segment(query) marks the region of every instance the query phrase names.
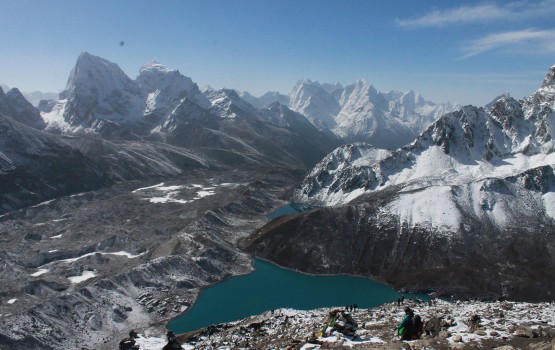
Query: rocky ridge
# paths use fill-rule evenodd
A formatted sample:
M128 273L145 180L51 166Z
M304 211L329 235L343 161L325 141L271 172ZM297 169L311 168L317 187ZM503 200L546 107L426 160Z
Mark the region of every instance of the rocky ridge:
M395 303L387 304L371 309L359 309L348 312L358 326L354 337L345 335L338 331L334 331L327 336L321 333L328 323L330 308L307 310L278 309L231 323L214 325L207 328L181 336L184 349L260 349L264 348L297 349L474 349L489 348L501 350L523 349L550 350L555 343L555 320L553 319L554 305L549 303L534 304L507 302L499 302L487 303L474 301L458 302L449 302L441 300L434 300L429 303L410 301L400 306ZM404 315L403 306L409 306L421 317L423 322L430 321L426 327L429 331L428 335L424 334L419 340L407 341L400 341L393 331ZM163 339L157 338L156 333L148 332L148 336L142 335L138 342L143 350L154 350L164 343ZM159 339L158 347L151 345L155 339Z

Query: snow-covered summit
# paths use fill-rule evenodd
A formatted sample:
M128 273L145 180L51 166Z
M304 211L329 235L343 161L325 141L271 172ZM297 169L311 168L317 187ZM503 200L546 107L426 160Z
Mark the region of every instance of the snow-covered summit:
M256 97L248 92L244 91L239 93L239 96L243 99L248 102L256 108L261 109L275 102L279 102L281 104L288 106L289 104L289 97L280 93L276 91L270 91L266 93L259 97Z
M394 91L382 93L366 80L359 80L344 87L339 84L324 84L308 79L302 79L295 86L290 94L290 108L305 115L316 126L321 130L326 128L347 142L355 142L359 141L368 142L383 148L397 148L409 142L420 132L445 113L452 111L455 107L448 103L437 105L424 99L421 95L411 91L405 93Z
M337 124L334 118L339 112L341 108L337 99L325 89L316 81L312 81L309 79L301 79L293 88L289 95L290 101L289 108L306 116L318 129L323 130L327 129L332 130Z
M82 52L79 56L75 65L71 72L67 82L65 90L61 93L61 98L67 98L71 94L78 94L82 98L86 96L92 96L102 92L111 92L117 89L123 89L134 95L139 95L139 90L137 86L121 69L117 64L97 56L92 55L87 52ZM100 95L95 97L101 97Z
M208 92L207 97L211 104L210 110L214 113L225 119L228 118L233 119L239 117L254 117L258 112L256 108L240 97L236 91L232 89L220 89L220 90Z
M145 118L152 121L165 120L174 108L186 97L193 101L203 108L207 109L210 104L198 87L190 78L182 75L178 70L167 67L155 61L151 61L145 65L140 69L140 73L136 80L146 101L146 107L144 113Z
M65 89L60 95L60 99L50 113L43 113L43 117L48 124L47 128L65 131L94 131L115 123L126 123L139 120L143 117L144 102L138 85L121 70L118 65L105 59L83 52L78 58L75 66L71 72Z
M527 99L523 102L529 104L534 104L542 106L546 106L553 110L555 107L555 66L552 66L543 81L541 88L537 90L534 94Z
M140 68L140 73L136 80L145 96L158 90L170 95L173 95L174 99L186 97L184 95L194 100L204 108L208 108L208 102L196 84L190 78L183 75L176 69L169 68L153 60Z

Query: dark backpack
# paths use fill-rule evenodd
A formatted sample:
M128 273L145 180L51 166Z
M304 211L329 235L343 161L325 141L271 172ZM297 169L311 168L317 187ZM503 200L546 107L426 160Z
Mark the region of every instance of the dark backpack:
M420 315L415 315L412 320L411 334L410 335L412 339L419 339L422 334L423 330L423 323L421 319Z
M119 344L119 349L122 350L127 350L138 349L138 348L135 343L135 340L129 337L127 338L122 339Z

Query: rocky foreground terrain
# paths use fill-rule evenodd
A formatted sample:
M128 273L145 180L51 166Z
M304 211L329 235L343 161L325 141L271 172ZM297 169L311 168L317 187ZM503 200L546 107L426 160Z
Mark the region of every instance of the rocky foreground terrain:
M386 304L376 308L355 310L350 313L358 325L355 337L346 336L336 330L328 336L321 337L320 333L328 321L328 315L332 308L303 311L287 309L276 310L231 323L217 325L181 336L184 349L482 349L486 348L502 350L523 349L551 350L555 344L555 304L551 303L479 302L474 301L458 302L450 302L436 299L429 303L406 301L402 306L396 303ZM424 320L437 319L438 328L418 340L410 341L400 341L393 331L404 315L403 308L408 305ZM138 342L143 350L151 350L160 349L165 343L160 332L152 329L142 334ZM476 315L480 317L479 322L472 323L471 318Z

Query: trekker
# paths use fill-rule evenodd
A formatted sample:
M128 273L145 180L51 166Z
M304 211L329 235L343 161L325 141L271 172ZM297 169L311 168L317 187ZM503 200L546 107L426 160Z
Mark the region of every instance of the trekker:
M164 350L180 350L182 349L181 345L178 341L174 332L172 331L167 331L167 335L168 343L161 349Z
M402 321L395 329L401 337L400 339L403 340L411 340L410 336L412 327L412 323L414 315L414 312L408 307L404 307L405 315Z

